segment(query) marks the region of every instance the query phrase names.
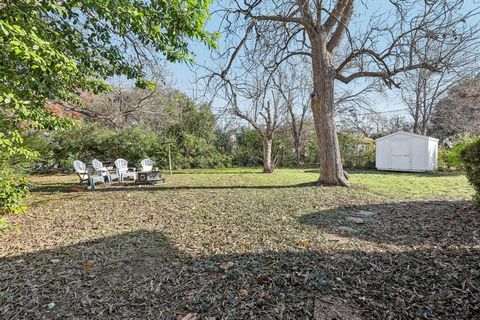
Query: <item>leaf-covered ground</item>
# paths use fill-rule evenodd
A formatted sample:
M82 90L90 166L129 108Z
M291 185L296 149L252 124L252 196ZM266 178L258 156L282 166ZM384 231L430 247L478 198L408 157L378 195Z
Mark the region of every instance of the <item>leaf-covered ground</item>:
M95 319L275 319L331 319L334 312L339 319L478 319L480 314L480 216L470 205L472 190L461 174L422 174L355 172L351 173L352 189L312 186L319 172L315 170L280 169L271 175L258 174L258 169L183 171L168 177L166 183L151 187L125 186L99 187L97 191L77 192L75 176L32 177L33 189L28 214L9 216L13 229L0 236L0 319L62 318Z

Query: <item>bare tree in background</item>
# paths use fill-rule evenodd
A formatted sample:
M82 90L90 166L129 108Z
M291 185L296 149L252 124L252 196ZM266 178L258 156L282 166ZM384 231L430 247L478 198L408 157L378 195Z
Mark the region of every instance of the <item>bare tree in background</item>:
M358 113L354 111L349 114L347 113L342 114L339 119L339 126L342 131L358 133L368 137L378 137L398 131L411 131L411 124L406 117L406 116L388 112L384 113L378 112L374 112Z
M235 70L238 65L247 70L253 53L260 57L253 63L263 62L270 73L275 73L279 65L286 61L294 61L300 57L308 57L311 61L312 80L311 106L320 152L320 175L319 184L349 186L342 167L335 122L335 108L334 81L338 80L346 84L361 78L379 78L389 87L398 85L395 79L396 75L419 68L435 71L445 68L444 58L450 55L448 51L425 55L417 49L417 42L430 37L433 41L450 42L452 50L461 44L465 35L475 32L476 27L468 24L469 20L476 12L461 13L462 0L424 1L395 0L376 2L378 9L371 1L339 0L320 1L316 0L234 0L228 5L221 4L225 13L222 33L226 36L227 48L218 58L226 60L221 71L213 73L224 81L233 82L239 77ZM368 24L363 22L366 15L370 17Z
M405 77L405 85L402 85L402 100L407 104L409 114L413 120L413 133L425 135L427 130L427 126L429 122L434 106L438 100L449 88L454 82L453 78L448 76L448 72L444 70L438 74L427 70L419 70Z
M116 78L110 80L112 91L96 95L90 92L85 92L82 94L83 106L79 106L68 104L63 104L63 107L69 111L83 115L86 120L101 123L111 128L120 128L127 125L143 124L147 124L154 128L164 127L168 119L174 118L169 113L173 110L168 110L167 106L172 106L175 102L176 98L180 93L171 86L167 81L167 71L161 66L155 65L155 61L146 61L144 65L148 66L149 74L152 87L145 89L136 88L132 82L125 78Z
M450 88L446 95L442 98L436 106L432 115L432 123L431 132L443 140L464 134L480 135L480 74L473 78L464 80Z
M441 41L435 41L430 38L424 39L423 44L417 43L418 49L423 51L423 55L427 55L429 51L440 55L445 51L451 53L443 59L445 66L446 67L436 72L428 69L417 69L406 73L402 79L401 90L401 95L408 108L408 111L413 120L413 133L426 135L428 127L434 108L449 89L463 79L468 78L476 74L479 70L478 59L480 56L479 50L480 36L477 34L464 34L462 44L455 43L452 45L449 40Z
M143 124L147 117L142 116L144 112L153 111L153 106L156 105L155 101L159 96L159 89L148 90L133 88L128 89L116 88L111 92L99 95L92 95L88 101L85 102L85 107L81 109L89 121L100 122L109 127L114 128L120 128L128 125L139 124Z
M301 156L303 148L304 134L305 123L309 120L311 84L311 75L304 63L297 65L286 64L277 69L278 77L272 77L275 90L279 92L284 101L288 120L288 124L292 135L293 144L295 156L295 165L301 165Z
M271 84L270 79L265 77L265 73L260 70L251 70L251 72L243 73L245 81L233 84L229 81L223 88L224 99L228 102L228 110L235 116L247 122L261 137L263 146L263 173L269 173L273 172L274 166L272 159L273 137L284 121L285 109L285 103L283 102L279 93Z
M359 133L365 136L373 136L382 131L382 123L380 115L373 113L363 114L354 111L350 112L345 112L339 117L338 126L341 131L348 132Z

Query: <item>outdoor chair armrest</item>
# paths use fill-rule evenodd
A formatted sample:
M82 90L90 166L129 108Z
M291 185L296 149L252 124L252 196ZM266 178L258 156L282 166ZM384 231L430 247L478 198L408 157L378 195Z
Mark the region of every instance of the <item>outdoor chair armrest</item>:
M76 171L77 174L85 174L90 176L91 174L88 170L84 170L86 171L80 172Z

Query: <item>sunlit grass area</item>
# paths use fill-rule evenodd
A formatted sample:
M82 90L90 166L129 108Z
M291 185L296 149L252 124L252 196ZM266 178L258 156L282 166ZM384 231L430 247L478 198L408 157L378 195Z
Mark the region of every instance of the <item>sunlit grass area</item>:
M443 197L450 199L466 199L472 196L473 191L464 174L460 172L416 173L389 172L370 170L355 170L350 172L350 179L353 189L345 189L350 194L365 191L371 193L372 197L383 196L401 199L409 198L430 199L439 199ZM319 169L277 169L271 174L261 174L261 168L225 168L223 169L206 169L180 170L174 171L172 175L164 173L168 181L165 185L161 184L150 190L156 190L163 186L167 189L175 187L184 188L212 187L220 189L229 187L233 188L256 187L260 189L268 187L310 187L314 190L333 190L337 192L344 188L318 188L312 184L318 179ZM34 176L30 178L34 185L40 186L69 186L77 181L77 177L73 175L57 175L55 176ZM113 189L119 187L114 184ZM136 187L129 187L134 191ZM42 187L38 191L44 191Z
M167 319L192 314L205 318L309 318L319 295L346 301L367 318L375 312L382 318L398 314L397 300L416 301L413 307L401 311L413 318L429 309L432 317L472 315L471 310L461 315L455 314L458 303L474 304L479 292L480 259L478 250L480 221L470 204L472 190L463 174L426 174L355 171L350 172L351 188L314 186L319 174L316 169L280 169L266 176L257 168L178 171L156 186L115 185L79 193L74 175L31 176L33 186L28 213L9 217L14 229L1 235L0 300L0 313L8 317L18 312L27 318L40 314L48 317L73 316L137 317L148 314ZM448 292L461 288L460 299L449 299ZM440 300L444 301L441 307L432 308ZM450 274L463 272L460 278ZM56 307L45 307L53 301Z

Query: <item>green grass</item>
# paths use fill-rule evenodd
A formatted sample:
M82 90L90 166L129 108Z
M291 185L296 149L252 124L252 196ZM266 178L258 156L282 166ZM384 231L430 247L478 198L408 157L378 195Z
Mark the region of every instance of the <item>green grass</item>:
M387 172L383 173L366 171L368 172L357 172L352 175L352 183L368 187L371 191L401 199L434 199L438 200L449 199L464 199L473 196L473 190L466 179L464 174L460 173L399 173Z
M279 169L270 175L261 174L259 167L211 170L186 170L166 175L167 182L156 186L115 185L94 191L73 192L77 177L72 175L38 176L30 178L34 186L27 214L8 217L12 225L19 230L0 235L0 256L5 259L0 273L12 277L0 287L0 304L10 306L26 317L32 317L32 312L53 317L103 314L109 310L124 310L116 317L143 318L146 312L162 311L165 318L190 313L220 317L227 314L232 318L267 318L282 308L285 317L301 318L312 312L313 296L320 292L348 299L348 291L365 315L378 309L378 303L394 304L396 291L406 295L404 299L417 299L420 305L407 312L416 312L443 293L428 281L456 289L458 279L446 273L462 255L464 269L474 273L478 270L478 254L463 257L463 250L474 252L479 240L475 235L480 224L469 204L473 192L463 174L425 174L354 171L350 173L351 188L314 186L319 174L316 169ZM324 279L301 285L290 284L280 290L278 285L258 285L258 277L288 281L306 272L303 276ZM359 226L346 218L359 210L367 210L377 213L373 220ZM418 272L431 270L432 258L444 264L437 275L423 280ZM109 301L86 306L77 295L96 296L96 291ZM142 309L127 308L132 292L139 294L138 303L146 306ZM32 280L41 290L39 299L33 299L29 284ZM86 261L92 262L94 271L85 275L81 265ZM378 311L381 318L399 314L389 308ZM53 298L58 306L47 312L43 305ZM156 285L163 287L166 295L150 295ZM260 307L251 301L261 301L266 293L273 298ZM390 272L405 274L402 282L395 282ZM375 293L382 281L396 290L383 287L381 296ZM410 268L406 270L397 262L403 259ZM353 228L353 233L340 231L342 227ZM231 270L221 265L232 261ZM444 316L440 307L433 315ZM3 308L6 318L11 314ZM114 290L107 284L116 283Z
M329 210L339 211L354 206L383 205L414 201L455 201L470 200L473 191L463 174L419 174L360 171L351 173L352 188L315 186L314 182L318 179L318 170L288 169L278 169L272 174L262 174L258 168L237 169L195 170L177 172L173 175L166 175L167 183L154 186L115 185L106 188L99 186L97 190L81 193L69 191L70 186L76 182L76 176L56 176L32 177L32 181L37 187L32 194L29 213L40 217L48 214L48 219L31 228L36 229L45 224L54 223L70 218L76 221L77 226L84 226L89 230L92 219L102 231L64 233L63 242L82 241L133 230L158 228L158 224L150 223L147 217L153 214L153 222L165 221L178 227L172 228L161 225L160 230L176 239L184 237L183 247L190 252L203 254L238 251L238 241L247 241L255 248L262 250L278 248L287 249L297 248L297 241L313 235L305 231L317 231L297 221L299 217L314 212ZM210 235L216 240L206 239L208 246L193 239L200 233L206 232L217 222L224 229ZM271 240L271 231L276 233L273 242L267 240ZM53 224L53 230L63 227ZM92 212L97 216L91 219ZM14 217L21 220L24 216ZM229 230L227 237L224 230ZM269 241L272 245L265 247ZM26 227L19 223L20 228Z
M474 193L463 173L413 173L385 172L370 170L353 170L351 174L350 180L354 188L367 188L370 193L396 199L437 199L441 198L452 199L464 199L469 197ZM319 169L278 169L272 174L268 175L262 174L260 168L227 168L211 170L206 169L200 170L186 170L174 172L174 174L183 174L179 177L172 177L172 183L176 183L182 186L215 186L222 185L236 187L241 186L264 187L269 186L288 187L296 187L316 181L319 175Z
M49 230L57 230L64 235L58 245L93 239L122 232L143 229L158 229L175 239L184 238L183 246L188 252L206 254L222 252L238 252L238 241L246 241L259 250L297 248L298 240L315 236L316 230L297 221L299 217L314 212L330 210L339 211L353 206L382 205L413 201L462 201L471 199L472 190L464 176L459 174L424 174L390 173L371 171L351 172L352 188L334 187L320 187L313 184L318 178L318 170L290 169L278 169L273 174L263 175L258 168L196 170L177 172L173 175L166 175L167 182L156 186L115 185L105 188L100 185L96 191L80 192L70 192L70 187L76 183L76 176L54 176L32 177L33 184L37 186L32 193L29 214L12 217L14 221L19 220L16 226L32 233L44 228L49 229L37 233L48 235ZM221 225L223 229L210 235L216 240L205 238L209 245L194 240L199 233L206 232L215 224ZM75 221L76 226L91 230L92 220L97 228L88 232L79 232L75 229L64 228L61 221ZM27 216L40 220L33 224L23 225ZM50 237L45 247L51 248L56 237ZM28 240L20 246L33 249ZM159 226L158 221L166 222Z

